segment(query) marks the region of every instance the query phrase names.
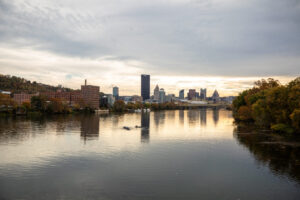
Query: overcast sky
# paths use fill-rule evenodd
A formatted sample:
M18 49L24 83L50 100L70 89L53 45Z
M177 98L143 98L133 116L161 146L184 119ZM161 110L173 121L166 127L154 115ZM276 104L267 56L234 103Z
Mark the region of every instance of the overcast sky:
M211 93L218 88L220 95L235 94L241 90L250 87L254 81L263 77L276 77L284 83L300 75L300 0L294 0L144 0L39 0L0 0L0 73L20 76L28 79L53 85L61 84L73 88L79 88L86 77L90 84L100 85L101 91L110 93L113 85L119 86L121 95L140 93L140 73L151 74L151 91L157 83L171 93L178 93L179 89L208 87Z

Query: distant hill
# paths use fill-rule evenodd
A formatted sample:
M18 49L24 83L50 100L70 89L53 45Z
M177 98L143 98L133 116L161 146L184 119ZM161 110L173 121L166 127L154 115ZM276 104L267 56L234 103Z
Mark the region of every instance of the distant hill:
M44 84L35 82L35 81L32 82L23 78L17 77L16 76L4 75L0 74L0 90L7 91L9 91L13 93L22 93L20 92L31 93L42 92L51 91L55 91L59 89L61 89L65 91L72 91L72 89L68 88L63 88Z

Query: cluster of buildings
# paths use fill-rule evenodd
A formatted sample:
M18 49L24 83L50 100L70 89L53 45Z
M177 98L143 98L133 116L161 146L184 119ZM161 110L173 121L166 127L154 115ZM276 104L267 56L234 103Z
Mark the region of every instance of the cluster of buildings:
M81 106L87 106L94 109L99 109L99 107L111 107L116 100L122 100L126 103L131 102L135 103L136 102L162 103L171 102L199 103L203 104L208 103L217 103L219 102L232 103L234 96L226 97L220 97L217 90L214 91L211 97L207 97L207 88L202 88L198 91L195 89L189 89L186 96L184 89L180 90L177 98L174 94L166 94L165 90L157 85L154 89L152 97L150 94L150 75L142 74L141 77L141 95L125 96L119 96L119 88L116 86L112 88L112 94L106 94L100 93L100 86L88 85L85 79L85 84L81 86L81 90L69 91L65 91L61 89L54 92L41 92L34 94L22 93L16 94L12 94L13 100L20 105L25 102L30 102L31 97L41 95L45 96L50 99L55 98L59 99L71 106L75 106L77 104Z
M41 95L46 97L50 99L52 98L56 98L61 100L71 106L73 106L77 104L82 105L84 105L94 109L99 109L99 105L100 95L99 97L100 88L99 86L87 85L87 81L85 79L85 84L81 86L81 90L77 90L68 92L69 91L58 90L54 92L39 92L34 94L22 93L17 94L13 94L13 99L16 103L20 105L25 102L30 102L31 98L31 97Z
M198 93L195 89L189 89L187 93L187 96L185 96L185 90L183 89L179 91L179 96L177 97L173 94L166 94L165 90L157 85L156 86L153 93L153 96L150 96L150 75L141 75L141 96L143 100L143 101L153 103L177 102L198 103L220 103L218 102L232 103L232 102L234 98L233 96L227 97L220 97L220 96L217 90L214 91L211 97L207 97L207 89L205 88L201 88Z

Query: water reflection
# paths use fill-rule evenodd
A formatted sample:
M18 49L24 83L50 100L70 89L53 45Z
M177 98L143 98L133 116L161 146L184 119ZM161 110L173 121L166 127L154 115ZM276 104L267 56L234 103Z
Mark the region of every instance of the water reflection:
M149 131L150 121L150 112L142 112L141 115L141 142L144 143L149 143L150 137Z
M219 120L219 108L214 108L213 111L213 118L215 125L217 125Z
M241 129L236 130L233 138L234 126L230 111L219 109L202 109L198 110L187 110L133 113L120 115L110 114L105 116L89 115L64 115L39 118L29 118L23 117L0 119L0 199L176 199L298 199L300 193L299 186L295 183L300 182L299 175L299 148L267 143L259 137L244 135ZM253 157L260 163L258 168L257 163L253 162ZM131 130L122 129L127 125ZM291 176L294 180L286 178Z
M185 114L185 111L183 110L179 110L179 121L182 126L184 123L185 117L184 119Z
M99 116L97 115L84 115L86 116L82 116L80 120L81 122L81 137L84 141L89 140L98 139L99 135Z
M161 124L162 125L164 123L165 117L165 111L156 111L158 112L153 112L153 114L155 126L156 132L159 128Z
M249 127L245 126L241 127L237 127L234 131L234 135L238 142L249 150L257 161L259 165L267 165L271 170L275 174L286 175L293 179L295 179L300 183L300 145L294 142L290 142L285 138L275 135L268 133L253 131L251 131ZM288 138L292 141L299 140L299 138Z
M207 116L207 109L203 108L204 109L200 109L200 121L202 126L206 126L206 122L207 118L206 120Z
M199 120L199 110L194 110L194 109L192 110L188 110L188 114L187 112L188 117L188 121L190 125L198 124Z

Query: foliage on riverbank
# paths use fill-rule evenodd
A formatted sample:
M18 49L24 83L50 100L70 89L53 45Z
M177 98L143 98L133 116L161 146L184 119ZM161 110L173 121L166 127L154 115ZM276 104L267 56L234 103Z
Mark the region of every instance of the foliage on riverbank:
M159 103L151 103L153 104L148 103L142 104L144 103L138 102L133 103L131 102L125 104L125 102L121 100L116 100L111 110L111 111L116 112L126 112L139 109L150 109L155 111L160 110L170 110L179 109L180 107L176 104L173 102Z
M26 80L26 79L14 76L4 75L0 74L0 90L9 91L13 93L19 93L23 92L25 93L29 93L33 94L34 93L41 92L56 91L59 89L63 89L59 87L58 87L40 83L38 83L34 81ZM67 88L63 88L65 91L71 91L72 89Z
M232 106L233 110L233 116L237 122L241 121L248 122L253 122L257 125L262 127L269 128L277 132L288 133L300 133L300 76L286 85L282 85L279 81L270 78L267 80L263 79L254 83L254 88L246 90L239 94L237 98L233 102Z
M20 105L17 105L17 103L13 101L9 95L0 94L0 112L1 116L14 115L28 115L51 114L62 114L77 113L79 112L90 113L95 111L87 106L78 104L71 106L66 103L60 99L56 98L48 98L44 96L34 96L32 97L30 102L25 102Z
M136 110L147 109L149 109L153 111L168 110L178 110L195 109L204 108L202 107L209 108L220 108L220 107L224 108L228 110L232 110L232 106L231 105L223 104L215 105L217 104L211 104L201 105L197 106L189 104L184 104L172 102L158 103L146 103L138 102L132 103L134 102L128 102L127 104L122 100L117 100L111 108L107 108L112 112L117 112L121 113L128 112L132 112Z

